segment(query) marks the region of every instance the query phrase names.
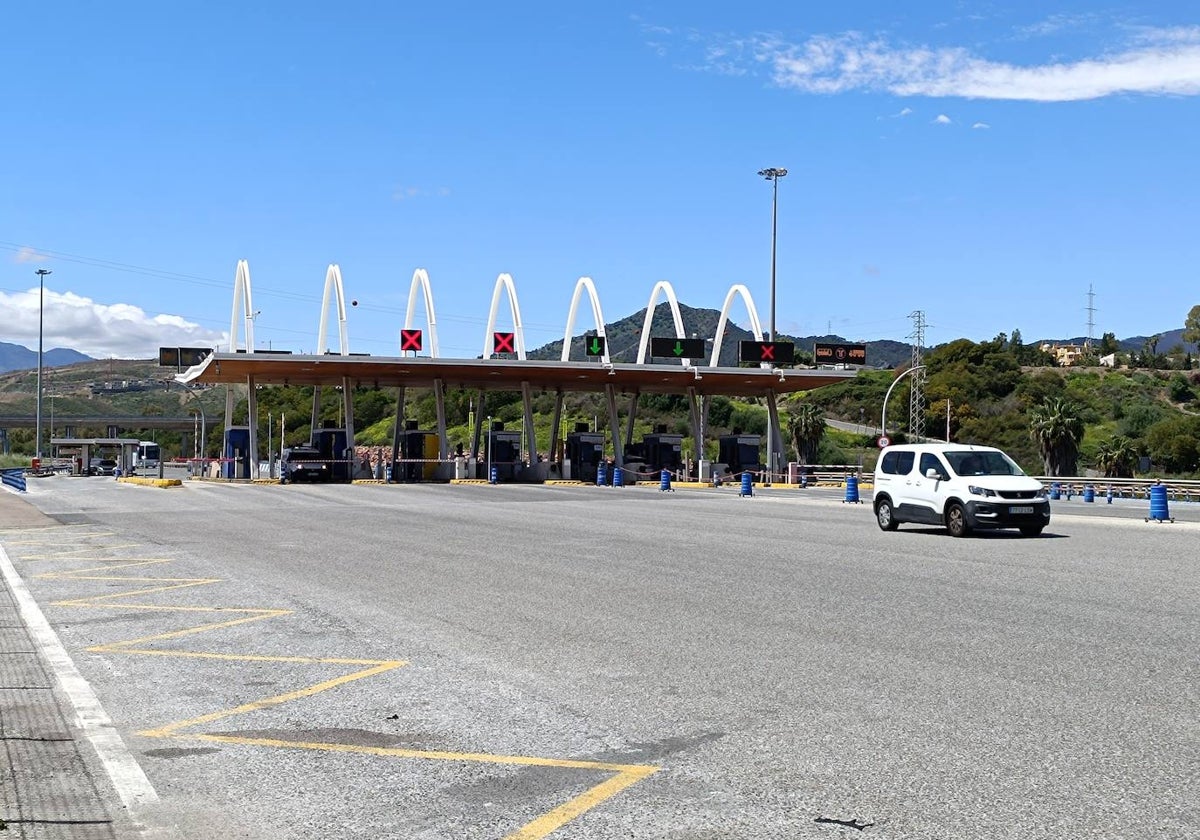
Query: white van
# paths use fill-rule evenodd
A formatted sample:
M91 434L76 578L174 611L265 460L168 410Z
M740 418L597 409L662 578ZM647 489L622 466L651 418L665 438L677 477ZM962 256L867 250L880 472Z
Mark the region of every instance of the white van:
M990 447L939 443L889 446L882 451L874 476L874 510L879 527L886 531L895 530L901 522L942 525L955 537L965 536L975 529L1017 528L1025 536L1038 536L1050 520L1050 506L1042 483L1026 475L1015 462L999 449Z

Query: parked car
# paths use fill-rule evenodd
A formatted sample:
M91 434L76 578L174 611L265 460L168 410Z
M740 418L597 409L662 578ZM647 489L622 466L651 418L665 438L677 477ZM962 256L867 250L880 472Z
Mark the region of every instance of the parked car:
M100 459L98 458L92 458L90 464L89 474L95 476L110 476L114 475L118 466L116 460L107 458Z
M331 477L330 465L316 448L308 445L299 445L284 449L280 463L280 474L281 482L323 481L329 481Z
M1050 505L1041 482L1026 475L1012 459L997 448L954 444L911 444L886 447L882 452L875 472L873 505L879 528L892 532L902 523L918 523L944 526L952 536L963 537L975 529L1017 528L1025 536L1038 536L1050 520Z

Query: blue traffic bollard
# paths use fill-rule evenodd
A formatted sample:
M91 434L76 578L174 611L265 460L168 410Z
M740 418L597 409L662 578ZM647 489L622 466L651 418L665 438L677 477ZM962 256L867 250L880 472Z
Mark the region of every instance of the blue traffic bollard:
M623 469L620 467L614 467L613 474L613 487L623 487Z
M856 475L847 475L845 482L845 493L843 503L860 503L858 480Z
M752 477L750 471L743 471L741 479L741 483L739 491L739 497L746 496L753 496L753 492Z
M670 491L674 492L671 486L671 479L669 470L665 469L662 469L660 475L660 492Z
M1107 504L1111 505L1113 500L1113 489L1110 483L1107 489L1106 498Z
M489 483L494 485L498 483L498 474L497 467L494 465L490 467Z
M1093 503L1095 498L1095 494L1093 485L1085 485L1083 492L1083 501L1086 503Z
M1146 520L1155 519L1160 523L1167 520L1173 521L1169 514L1168 506L1167 491L1167 486L1157 483L1149 488L1150 513Z
M607 479L607 467L605 463L601 462L597 467L597 471L596 486L605 486Z

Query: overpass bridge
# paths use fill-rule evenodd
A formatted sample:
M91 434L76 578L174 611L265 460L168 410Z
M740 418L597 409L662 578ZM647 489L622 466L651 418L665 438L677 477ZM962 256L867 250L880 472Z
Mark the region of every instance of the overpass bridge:
M124 415L110 414L86 415L69 415L57 414L53 417L55 429L76 428L102 428L115 427L129 429L155 429L188 430L193 429L195 421L192 414L181 416L153 415ZM36 414L0 414L0 429L23 428L36 428ZM47 417L43 415L43 426L48 425Z

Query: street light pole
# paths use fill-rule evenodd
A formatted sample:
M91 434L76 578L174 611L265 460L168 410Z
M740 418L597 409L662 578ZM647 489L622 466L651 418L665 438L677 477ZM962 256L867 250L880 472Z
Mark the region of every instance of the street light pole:
M777 241L777 212L778 180L788 174L788 169L774 167L761 170L757 173L773 183L772 217L771 266L769 325L768 340L775 340L776 336L776 263Z
M35 447L36 457L40 462L42 455L42 412L43 390L42 386L43 368L43 321L44 299L44 277L52 273L52 270L42 268L35 271L39 278L39 324L38 347L37 380L36 415L36 443Z

